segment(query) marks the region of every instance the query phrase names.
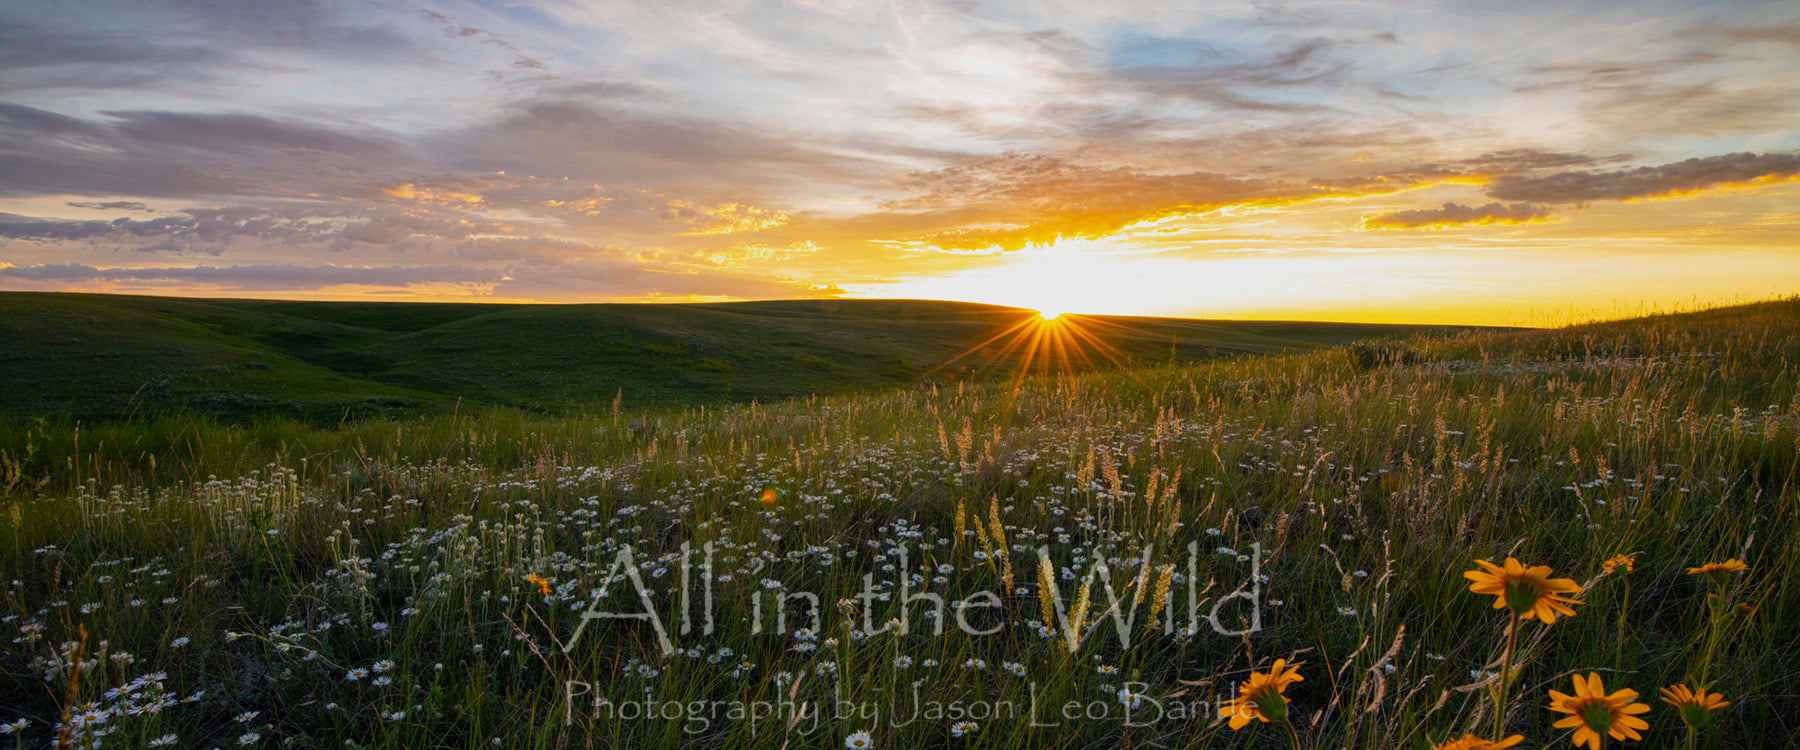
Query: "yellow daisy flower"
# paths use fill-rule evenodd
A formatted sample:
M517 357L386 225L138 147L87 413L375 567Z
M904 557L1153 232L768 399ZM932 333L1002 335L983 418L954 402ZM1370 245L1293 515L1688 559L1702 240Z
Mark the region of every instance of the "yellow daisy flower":
M1547 624L1552 623L1557 615L1574 616L1575 612L1566 605L1582 603L1560 595L1581 591L1580 586L1571 579L1550 579L1551 569L1547 566L1525 566L1508 556L1503 567L1480 559L1475 561L1483 570L1465 571L1463 575L1472 582L1468 588L1475 593L1496 596L1494 609L1508 609L1523 619L1538 619Z
M1742 572L1748 570L1748 565L1739 559L1734 558L1721 562L1714 562L1687 569L1687 574L1708 574L1726 572Z
M1446 741L1433 747L1433 750L1504 750L1520 744L1523 740L1522 735L1513 735L1498 741L1491 741L1468 734L1460 738Z
M1288 685L1305 679L1298 673L1298 666L1288 667L1284 659L1277 659L1267 674L1253 672L1240 686L1239 696L1221 706L1219 716L1229 718L1229 727L1234 730L1243 729L1253 718L1263 722L1284 721L1287 717L1287 706L1289 699L1283 694Z
M1708 694L1704 690L1694 691L1685 685L1673 685L1659 689L1662 701L1677 708L1683 721L1690 726L1697 727L1708 723L1711 711L1730 705L1730 701L1725 701L1722 694Z
M1631 555L1619 554L1610 558L1603 563L1603 574L1611 574L1617 568L1623 568L1626 573L1634 572L1634 559Z
M1728 583L1731 574L1744 572L1748 570L1749 566L1739 559L1734 558L1721 562L1710 562L1698 567L1688 568L1687 573L1691 575L1703 575L1709 578L1716 585L1723 586Z
M1552 725L1559 729L1574 729L1572 740L1576 746L1588 745L1593 750L1600 750L1603 735L1618 740L1641 740L1640 730L1648 730L1648 723L1636 715L1651 711L1648 705L1636 702L1637 692L1628 688L1608 695L1599 674L1590 672L1585 679L1578 675L1572 677L1576 695L1572 696L1553 690L1549 691L1551 699L1550 709L1557 712L1571 714Z

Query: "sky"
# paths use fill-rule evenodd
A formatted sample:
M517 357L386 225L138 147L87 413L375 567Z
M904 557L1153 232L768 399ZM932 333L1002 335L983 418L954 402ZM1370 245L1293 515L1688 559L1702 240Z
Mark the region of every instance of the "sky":
M312 2L304 0L0 3L0 289L299 299L618 302L857 297L957 299L1077 313L1542 325L1800 293L1800 5L1792 2L1017 2Z

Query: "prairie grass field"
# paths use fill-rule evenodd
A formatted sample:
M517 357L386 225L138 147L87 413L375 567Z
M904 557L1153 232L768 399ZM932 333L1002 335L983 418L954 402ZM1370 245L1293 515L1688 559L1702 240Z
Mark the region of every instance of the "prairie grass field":
M490 405L322 426L278 417L232 422L178 413L107 422L14 421L0 435L0 720L16 747L549 748L924 748L1427 748L1463 736L1521 735L1523 748L1572 747L1548 694L1591 672L1649 706L1643 740L1606 747L1795 747L1800 729L1800 298L1546 330L1437 332L1179 365L699 408L605 407L554 416ZM1462 574L1511 557L1575 581L1573 616L1519 620L1506 659L1510 614ZM1288 718L1232 728L1219 708L1279 658L1305 678L1284 688ZM1692 738L1658 688L1695 683L1729 699ZM644 613L647 600L672 648L647 620L584 618L584 612ZM1687 570L1734 558L1748 568L1707 577Z

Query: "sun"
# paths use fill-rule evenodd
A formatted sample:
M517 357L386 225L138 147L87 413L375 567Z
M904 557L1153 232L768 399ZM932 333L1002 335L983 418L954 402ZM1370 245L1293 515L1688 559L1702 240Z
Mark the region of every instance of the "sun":
M996 367L1013 369L1011 380L1016 390L1030 374L1048 375L1095 371L1100 365L1096 357L1120 366L1126 363L1127 356L1103 337L1104 333L1124 334L1128 329L1101 316L1071 313L1052 307L1036 309L1021 307L1007 314L1011 321L1006 327L921 375L925 377L973 356L976 361L975 372L980 373ZM958 370L968 370L971 366L965 365Z

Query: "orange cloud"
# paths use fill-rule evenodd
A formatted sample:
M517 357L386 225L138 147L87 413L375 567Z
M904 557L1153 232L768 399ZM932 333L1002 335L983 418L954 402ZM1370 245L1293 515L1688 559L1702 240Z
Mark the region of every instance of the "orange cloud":
M553 211L593 216L600 215L606 207L615 200L611 197L606 195L603 188L598 185L592 185L579 195L565 200L552 198L544 200L541 205Z
M674 218L683 218L699 224L697 228L679 234L691 236L717 235L756 231L778 227L788 222L788 216L783 212L763 209L740 203L727 203L709 207L682 200L670 200L667 205L674 212Z
M1546 221L1550 216L1549 208L1527 203L1504 204L1495 201L1475 208L1447 201L1441 208L1398 211L1362 219L1364 228L1372 229L1444 228L1462 225L1518 224Z
M1017 250L1029 245L1048 245L1060 239L1091 239L1106 236L1139 224L1205 213L1228 207L1274 207L1327 198L1342 198L1389 193L1446 182L1481 183L1490 179L1482 174L1436 167L1355 177L1304 181L1242 177L1206 172L1158 174L1121 167L1104 168L1079 165L1051 156L1010 153L950 168L911 174L899 184L923 191L921 195L884 204L888 211L911 219L925 231L887 241L954 251Z
M475 193L417 185L411 182L380 189L381 194L389 197L429 204L459 207L471 207L478 206L484 202L483 196Z
M701 253L699 257L706 262L719 267L741 267L750 263L790 260L799 257L819 252L822 248L811 241L802 241L791 245L778 247L763 245L741 244L725 249Z

